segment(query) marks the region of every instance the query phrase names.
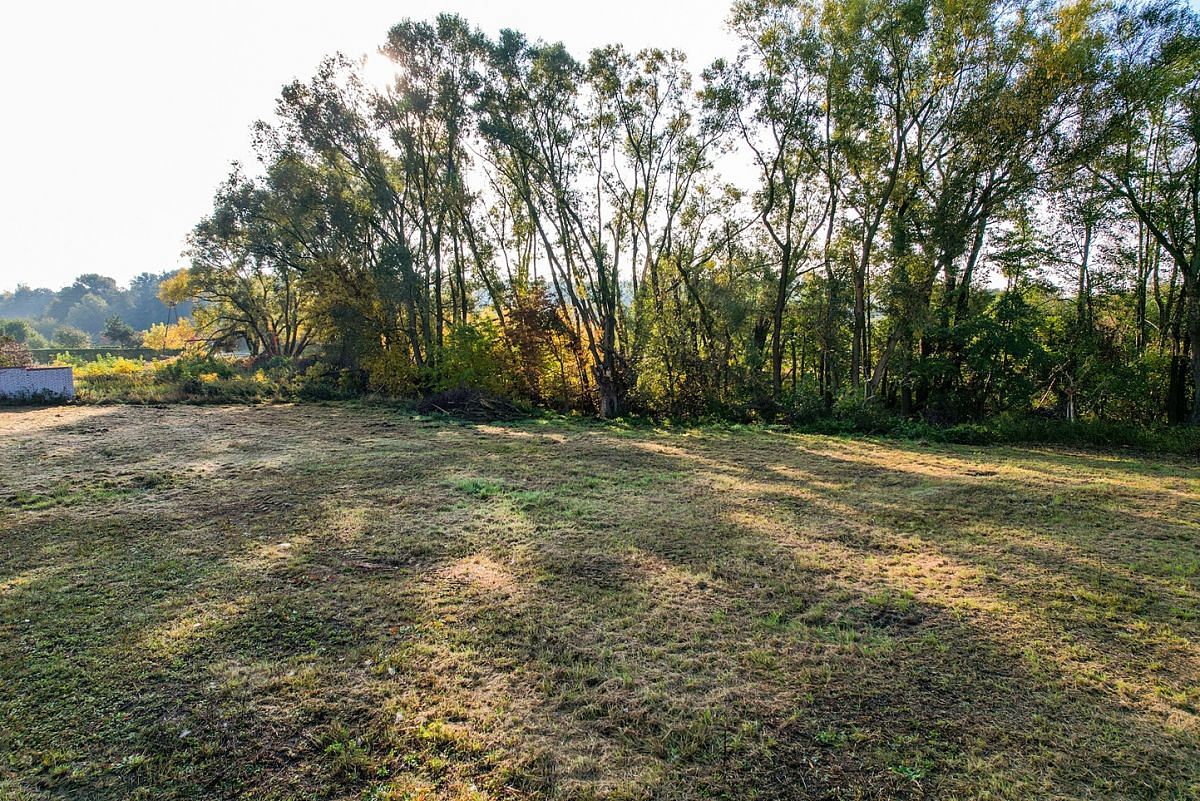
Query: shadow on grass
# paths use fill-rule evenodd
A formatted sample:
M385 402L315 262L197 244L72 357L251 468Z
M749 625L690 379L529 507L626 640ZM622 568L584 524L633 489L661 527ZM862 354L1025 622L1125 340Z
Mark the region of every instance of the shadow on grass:
M624 434L537 425L444 426L384 411L305 407L89 411L85 420L34 421L38 436L2 446L21 472L0 495L63 479L83 488L118 469L171 472L174 481L112 500L0 512L0 677L17 691L0 700L0 794L170 798L415 797L609 798L1186 797L1200 780L1195 721L1196 576L1146 573L1148 545L1126 529L1154 527L1171 535L1153 544L1153 564L1184 564L1198 556L1186 526L1168 520L1186 502L1115 472L1091 480L1148 503L1132 517L1081 492L1065 515L1048 515L1054 496L1079 485L1071 457L1045 458L1045 450L996 452L748 434ZM1189 468L1166 465L1169 478L1189 479Z

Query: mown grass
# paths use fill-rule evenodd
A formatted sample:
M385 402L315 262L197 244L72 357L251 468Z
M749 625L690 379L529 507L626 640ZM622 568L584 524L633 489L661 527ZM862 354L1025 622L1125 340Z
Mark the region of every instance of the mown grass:
M418 419L392 409L307 405L243 407L84 407L0 412L0 798L630 799L635 798L1199 798L1200 787L1200 466L1189 460L1046 447L994 448L858 440L727 428L669 431L553 421L476 425Z

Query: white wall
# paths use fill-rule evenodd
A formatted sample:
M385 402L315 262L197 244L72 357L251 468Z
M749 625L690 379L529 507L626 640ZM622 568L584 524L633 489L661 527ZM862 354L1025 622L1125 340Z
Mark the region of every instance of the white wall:
M0 368L0 397L9 398L19 398L46 394L69 399L75 396L72 367L48 367L46 368Z

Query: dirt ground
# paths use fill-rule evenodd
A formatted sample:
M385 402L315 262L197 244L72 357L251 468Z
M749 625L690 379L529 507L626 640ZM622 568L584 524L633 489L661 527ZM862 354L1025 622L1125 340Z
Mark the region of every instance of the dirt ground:
M1033 447L988 449L805 436L750 429L661 430L554 421L470 424L423 419L385 408L306 405L217 407L103 406L0 410L0 798L675 799L726 798L1200 799L1200 465L1187 460Z

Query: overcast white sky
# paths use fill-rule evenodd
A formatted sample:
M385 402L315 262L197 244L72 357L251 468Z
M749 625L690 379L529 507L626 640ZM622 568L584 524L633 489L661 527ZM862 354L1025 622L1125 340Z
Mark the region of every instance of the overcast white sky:
M535 38L564 41L579 57L595 46L619 40L632 50L651 45L685 49L696 72L718 55L731 55L737 48L723 27L730 0L607 0L600 2L481 0L346 0L336 3L301 0L209 0L202 2L41 2L8 4L0 28L0 151L3 155L3 183L0 192L0 291L22 284L60 288L84 271L106 274L123 283L138 273L181 267L184 235L209 208L213 192L234 159L248 160L251 122L270 115L280 87L292 79L308 77L323 56L338 50L354 56L375 52L390 26L404 17L428 18L444 11L460 13L491 35L508 26Z

